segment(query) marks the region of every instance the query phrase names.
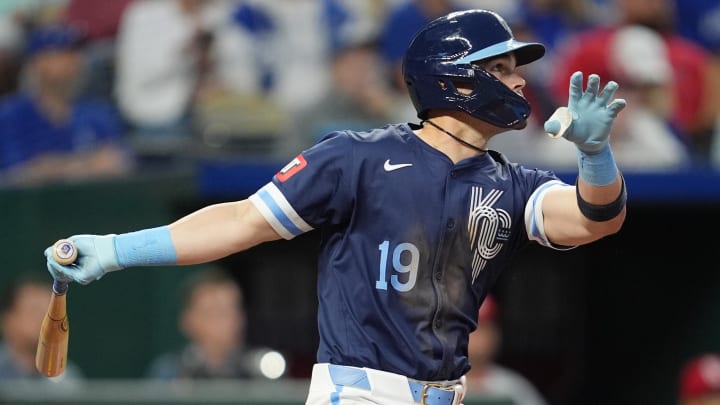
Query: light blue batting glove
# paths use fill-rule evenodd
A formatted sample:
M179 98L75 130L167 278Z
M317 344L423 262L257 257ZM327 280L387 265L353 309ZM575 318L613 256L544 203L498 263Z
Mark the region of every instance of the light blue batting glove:
M122 269L123 267L119 265L115 245L115 234L107 235L77 235L67 238L74 243L78 252L78 256L74 264L66 266L60 264L53 258L52 251L52 246L47 248L44 253L47 259L47 266L48 270L56 281L63 282L76 282L80 284L86 285L103 277L106 273Z
M621 110L625 108L627 102L623 99L616 99L610 102L619 86L616 82L610 80L599 94L600 77L594 73L589 76L586 91L582 91L583 73L578 71L571 76L569 93L568 108L572 114L572 122L562 136L574 143L581 152L590 155L603 151L609 143L610 131L615 118ZM561 133L561 122L552 118L544 123L544 130L553 136Z

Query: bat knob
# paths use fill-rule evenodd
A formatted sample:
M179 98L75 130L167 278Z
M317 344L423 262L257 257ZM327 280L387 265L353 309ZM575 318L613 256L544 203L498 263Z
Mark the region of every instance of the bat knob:
M54 260L62 265L69 265L73 263L77 258L78 252L73 242L67 239L58 240L53 246L52 253Z
M55 280L54 279L53 286L53 292L58 295L62 295L66 293L68 289L68 283Z
M546 132L548 136L555 139L563 137L572 124L573 120L573 113L566 107L559 107L548 119L548 121L557 121L558 127L555 133Z

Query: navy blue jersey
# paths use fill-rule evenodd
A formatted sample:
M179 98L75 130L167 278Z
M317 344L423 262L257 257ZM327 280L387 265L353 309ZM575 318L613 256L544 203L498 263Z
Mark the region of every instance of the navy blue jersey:
M448 380L458 378L468 371L467 347L468 335L476 326L479 306L512 254L532 239L551 247L544 234L540 206L544 192L550 188L567 186L549 172L527 169L507 161L494 151L453 164L449 158L417 137L408 124L398 124L367 132L335 131L291 161L250 199L279 234L288 239L314 229L320 230L322 247L319 259L318 292L319 303L318 320L320 339L317 360L334 364L374 368L422 380Z

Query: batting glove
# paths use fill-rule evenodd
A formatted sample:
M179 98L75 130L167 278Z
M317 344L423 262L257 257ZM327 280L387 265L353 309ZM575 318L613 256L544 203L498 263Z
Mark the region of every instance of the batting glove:
M580 151L590 155L601 152L608 144L610 132L614 119L626 105L626 101L622 99L616 99L609 103L618 88L618 84L610 80L599 94L600 77L594 73L589 76L586 91L582 91L583 73L578 71L571 76L569 93L568 108L572 113L573 117L571 125L563 135L568 140L574 143ZM553 118L544 123L545 132L558 135L561 129L561 123Z
M60 264L53 258L52 251L52 247L48 247L44 252L47 259L47 266L48 270L56 281L65 282L65 283L73 281L81 284L86 285L95 280L102 278L108 272L119 270L123 268L119 265L115 247L115 234L101 236L97 235L76 235L69 238L75 245L78 252L78 256L74 264L65 266Z

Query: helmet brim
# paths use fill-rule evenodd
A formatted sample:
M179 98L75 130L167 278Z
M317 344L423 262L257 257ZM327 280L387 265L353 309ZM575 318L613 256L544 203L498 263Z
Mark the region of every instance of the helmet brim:
M495 44L467 55L455 61L455 64L467 64L509 53L514 52L517 62L517 66L528 64L543 57L546 51L545 46L539 43L529 42L521 42L511 38L509 40Z

